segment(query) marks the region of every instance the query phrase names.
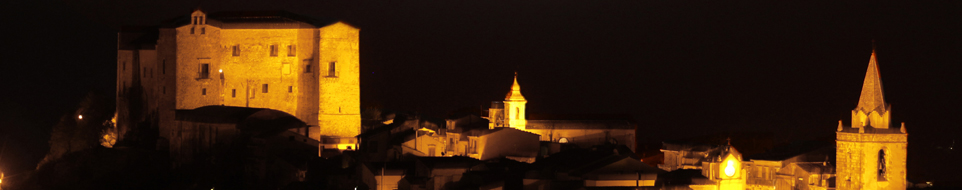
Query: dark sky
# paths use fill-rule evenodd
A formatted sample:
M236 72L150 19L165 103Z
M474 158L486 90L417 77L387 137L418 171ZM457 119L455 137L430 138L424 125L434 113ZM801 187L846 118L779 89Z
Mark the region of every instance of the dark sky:
M673 1L631 0L362 0L272 1L237 0L191 1L54 0L49 2L5 1L0 4L4 27L1 75L6 82L0 101L0 136L8 145L0 160L2 168L29 169L44 152L49 129L61 115L71 111L86 93L92 91L112 96L115 89L116 31L120 25L151 25L176 16L185 15L198 6L213 12L224 10L286 10L310 16L339 18L361 28L362 107L376 106L440 116L459 109L476 109L503 98L509 89L513 72L518 71L522 92L528 100L528 113L568 113L631 114L639 123L641 142L724 133L768 132L780 139L806 139L833 136L838 119L850 123L850 110L856 106L862 81L875 38L886 100L892 105L894 122L906 122L910 135L909 180L962 180L937 174L960 170L959 153L945 148L961 139L962 79L959 57L962 53L962 1Z

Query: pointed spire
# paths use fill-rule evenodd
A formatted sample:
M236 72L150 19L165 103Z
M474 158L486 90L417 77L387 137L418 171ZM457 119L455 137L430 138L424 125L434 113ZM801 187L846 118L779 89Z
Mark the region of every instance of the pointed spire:
M513 84L511 88L511 90L506 96L506 100L525 100L520 91L520 86L517 80L517 72L515 72L515 75Z
M516 71L515 73L514 78L514 82L512 86L512 91L520 91L520 85L518 84L517 77L518 75Z
M886 102L885 104L879 70L876 60L876 54L873 44L873 51L871 55L869 63L864 80L858 104L856 110L860 110L868 113L872 111L876 111L882 114L886 109Z

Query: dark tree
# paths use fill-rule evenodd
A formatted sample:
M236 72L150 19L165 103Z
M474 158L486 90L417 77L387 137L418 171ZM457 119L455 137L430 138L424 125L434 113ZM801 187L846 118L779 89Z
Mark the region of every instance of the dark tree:
M106 132L113 128L112 120L114 109L113 103L104 97L91 92L82 100L74 112L62 116L58 124L53 127L51 133L51 137L49 142L50 148L48 153L38 166L58 159L69 153L75 152L101 146L101 140Z

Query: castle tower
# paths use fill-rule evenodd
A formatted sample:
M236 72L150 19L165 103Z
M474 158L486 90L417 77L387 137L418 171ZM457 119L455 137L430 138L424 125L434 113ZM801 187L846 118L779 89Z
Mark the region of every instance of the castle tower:
M511 88L511 90L506 96L504 103L504 110L506 122L508 127L524 130L527 123L525 114L526 110L525 104L527 103L526 99L523 97L520 91L520 86L517 80L517 73L515 73L514 82Z
M320 29L319 34L320 38L317 64L321 72L318 81L319 100L318 115L318 125L320 130L318 134L310 134L313 139L319 135L322 148L357 149L357 142L355 136L360 135L361 121L360 115L359 50L359 29L344 23L336 23Z
M837 130L836 169L836 182L838 190L873 189L905 189L906 175L907 136L903 122L900 129L890 128L890 106L884 101L882 87L875 52L873 50L866 73L858 105L852 112L852 127L839 126Z

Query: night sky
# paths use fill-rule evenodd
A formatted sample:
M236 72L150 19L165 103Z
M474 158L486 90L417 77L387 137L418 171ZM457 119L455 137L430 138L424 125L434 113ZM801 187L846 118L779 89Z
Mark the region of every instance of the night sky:
M155 25L166 19L186 15L197 6L209 12L229 10L285 10L309 16L337 18L361 28L361 107L378 107L442 117L455 110L477 110L505 97L516 71L530 114L631 114L638 123L640 141L649 142L706 135L767 132L784 141L833 137L838 119L850 124L850 111L856 106L874 38L886 101L892 105L893 123L905 122L909 133L909 181L936 180L936 184L960 179L956 173L962 166L960 152L947 149L956 141L961 144L962 88L962 1L663 1L641 0L367 0L267 1L237 0L189 1L54 0L49 2L7 1L0 3L3 24L2 77L4 85L0 98L0 139L8 145L0 158L0 169L13 172L32 169L45 152L49 131L61 115L71 112L88 91L114 97L116 72L116 32L121 25Z

